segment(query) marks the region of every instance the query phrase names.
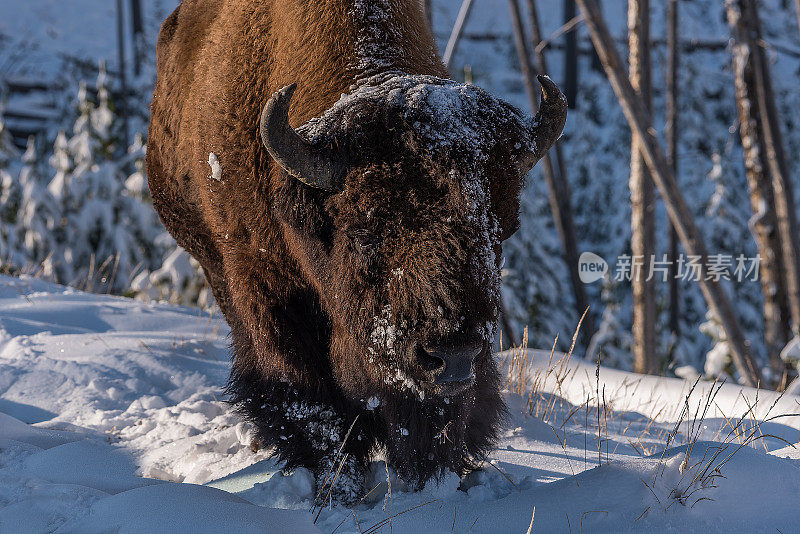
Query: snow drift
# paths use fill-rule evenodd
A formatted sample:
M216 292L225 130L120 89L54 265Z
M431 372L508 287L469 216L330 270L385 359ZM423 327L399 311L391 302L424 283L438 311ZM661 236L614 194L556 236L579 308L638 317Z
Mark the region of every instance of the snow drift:
M644 531L719 532L735 530L790 532L800 519L800 454L790 444L798 441L798 397L711 383L694 384L676 379L643 377L544 352L514 350L500 356L515 375L506 393L511 415L501 441L482 470L460 480L454 474L418 493L408 492L389 470L390 492L386 491L387 471L381 462L374 465L373 492L352 510L336 505L323 507L315 524L313 479L306 470L284 475L265 451L251 451L251 430L237 418L220 394L228 373L227 328L217 317L193 310L86 293L29 279L0 277L0 532L367 532L526 532L534 514L533 532L597 532Z

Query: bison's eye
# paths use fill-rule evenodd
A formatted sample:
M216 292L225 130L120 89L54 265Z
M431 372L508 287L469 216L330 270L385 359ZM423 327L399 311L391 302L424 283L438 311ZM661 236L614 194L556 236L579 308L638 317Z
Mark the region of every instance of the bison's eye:
M350 232L350 237L358 249L363 252L375 251L380 245L380 238L376 235L368 230L364 229L357 229Z

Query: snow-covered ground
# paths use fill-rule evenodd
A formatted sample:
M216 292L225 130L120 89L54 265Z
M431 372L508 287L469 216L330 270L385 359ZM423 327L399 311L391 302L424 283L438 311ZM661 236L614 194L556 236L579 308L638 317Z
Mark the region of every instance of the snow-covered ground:
M386 467L375 464L373 492L352 510L339 505L323 507L315 524L313 481L304 469L284 477L265 451L251 452L251 431L223 401L222 390L229 369L225 322L190 309L90 294L30 279L0 277L0 532L322 532L326 533L387 532L526 532L533 516L533 532L705 531L795 532L800 518L800 451L788 446L799 441L800 417L783 417L800 411L800 398L709 382L696 384L675 379L643 377L594 365L541 351L509 351L500 356L513 378L506 396L511 415L500 443L483 469L460 481L454 474L418 493L407 492L392 475L392 492L386 492Z

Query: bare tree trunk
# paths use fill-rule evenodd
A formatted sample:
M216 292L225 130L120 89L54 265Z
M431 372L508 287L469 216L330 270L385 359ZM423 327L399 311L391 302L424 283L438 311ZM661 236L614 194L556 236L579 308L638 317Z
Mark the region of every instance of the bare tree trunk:
M599 55L594 47L590 50L591 58L591 68L596 72L603 72L603 67L602 62ZM598 8L602 8L602 0L597 0Z
M765 146L763 132L760 125L764 117L760 117L752 52L747 43L747 28L735 7L729 4L728 15L734 40L732 51L740 134L744 151L744 160L753 215L750 220L750 229L754 236L760 257L760 281L763 295L764 329L765 344L771 365L776 372L782 372L784 365L780 358L780 352L788 341L788 318L785 314L785 306L781 306L781 297L785 297L785 278L782 272L782 253L773 188L766 159L767 150Z
M631 141L631 172L630 176L632 249L634 267L632 279L633 307L634 369L636 373L653 374L658 373L658 361L656 357L656 279L650 277L650 265L655 256L655 197L653 184L640 150L640 140L634 135ZM629 52L629 73L631 85L640 97L650 115L652 106L651 75L649 37L649 0L628 0Z
M122 120L122 141L126 150L129 145L128 111L127 107L128 91L127 78L125 37L123 0L116 0L117 14L117 25L118 57L120 77L121 94L119 103L120 113Z
M570 200L570 192L559 144L557 143L542 159L543 173L548 186L550 206L563 248L563 257L569 273L575 302L577 317L583 316L589 306L588 298L579 274L579 256ZM509 0L518 56L532 110L536 113L538 106L538 93L532 64L521 16L518 0ZM594 332L594 323L592 315L587 313L582 324L581 336L587 344ZM528 6L533 29L534 41L541 38L534 1L529 0ZM547 72L544 56L540 51L537 55L539 69L542 74ZM559 175L553 164L552 153L556 153Z
M649 169L665 203L668 214L677 231L686 252L701 258L700 273L700 286L709 307L723 328L730 346L735 366L745 384L755 386L761 382L761 374L751 355L737 318L727 295L719 282L708 276L709 272L707 264L708 253L705 244L665 158L663 150L654 132L651 119L644 104L627 79L622 61L615 47L614 42L595 0L576 0L582 10L594 44L599 53L608 77L617 96L634 135L640 138L640 146Z
M474 0L463 0L456 22L452 30L443 58L446 67L449 69L455 54L465 26L470 14Z
M666 121L665 134L667 146L667 159L673 175L678 178L678 75L680 59L679 50L679 23L678 0L669 0L667 7L667 66L666 89ZM680 335L680 313L679 282L677 274L677 260L679 252L679 240L673 224L669 223L669 251L668 260L670 261L668 274L669 278L669 326L675 343Z
M797 216L794 201L793 187L788 175L785 155L783 151L783 140L773 92L768 62L761 44L762 40L761 25L756 2L752 0L728 0L728 16L736 16L735 10L741 15L739 19L745 34L746 43L750 50L754 70L759 110L767 160L771 175L782 251L788 301L792 320L792 329L795 335L800 335L800 252Z
M138 77L141 73L141 66L144 54L144 27L141 0L131 0L131 9L133 36L134 64L134 74Z
M800 0L795 0L796 16L797 14L798 22L798 27L800 30Z
M575 108L577 104L578 80L578 61L579 57L578 42L578 25L574 25L565 35L565 64L564 71L565 75L564 92L570 108ZM563 9L563 21L566 25L575 18L577 10L575 0L564 0Z

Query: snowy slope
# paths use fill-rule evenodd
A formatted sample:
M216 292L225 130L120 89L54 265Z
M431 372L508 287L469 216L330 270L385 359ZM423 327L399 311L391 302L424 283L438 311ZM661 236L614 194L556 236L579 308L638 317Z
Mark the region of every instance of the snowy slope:
M218 399L227 371L226 343L220 336L217 321L197 316L195 311L140 304L128 300L94 296L36 282L5 278L0 281L0 464L0 532L96 532L121 527L120 532L174 532L177 527L199 531L263 532L263 524L298 532L317 532L305 513L257 507L233 495L187 482L203 482L261 458L249 452L249 432ZM181 486L154 479L187 481Z
M733 386L722 386L702 422L699 415L714 385L702 382L686 400L691 384L677 379L649 378L601 368L597 378L593 365L535 351L510 351L501 356L526 394L506 393L511 417L491 464L461 482L454 474L418 493L408 493L392 475L392 493L386 493L384 465L375 463L373 493L352 511L338 505L324 508L313 526L313 481L304 469L285 477L265 452L251 452L251 432L222 400L221 391L229 367L225 323L192 310L89 294L29 279L0 277L0 532L335 532L356 533L383 524L382 532L526 532L535 506L534 532L627 531L793 531L800 517L800 454L785 445L798 442L799 417L778 418L756 427L750 419L748 404L758 420L798 411L798 399ZM751 431L774 435L739 449L740 440ZM607 409L595 410L597 393ZM688 402L690 417L680 416ZM695 476L709 464L706 477Z

